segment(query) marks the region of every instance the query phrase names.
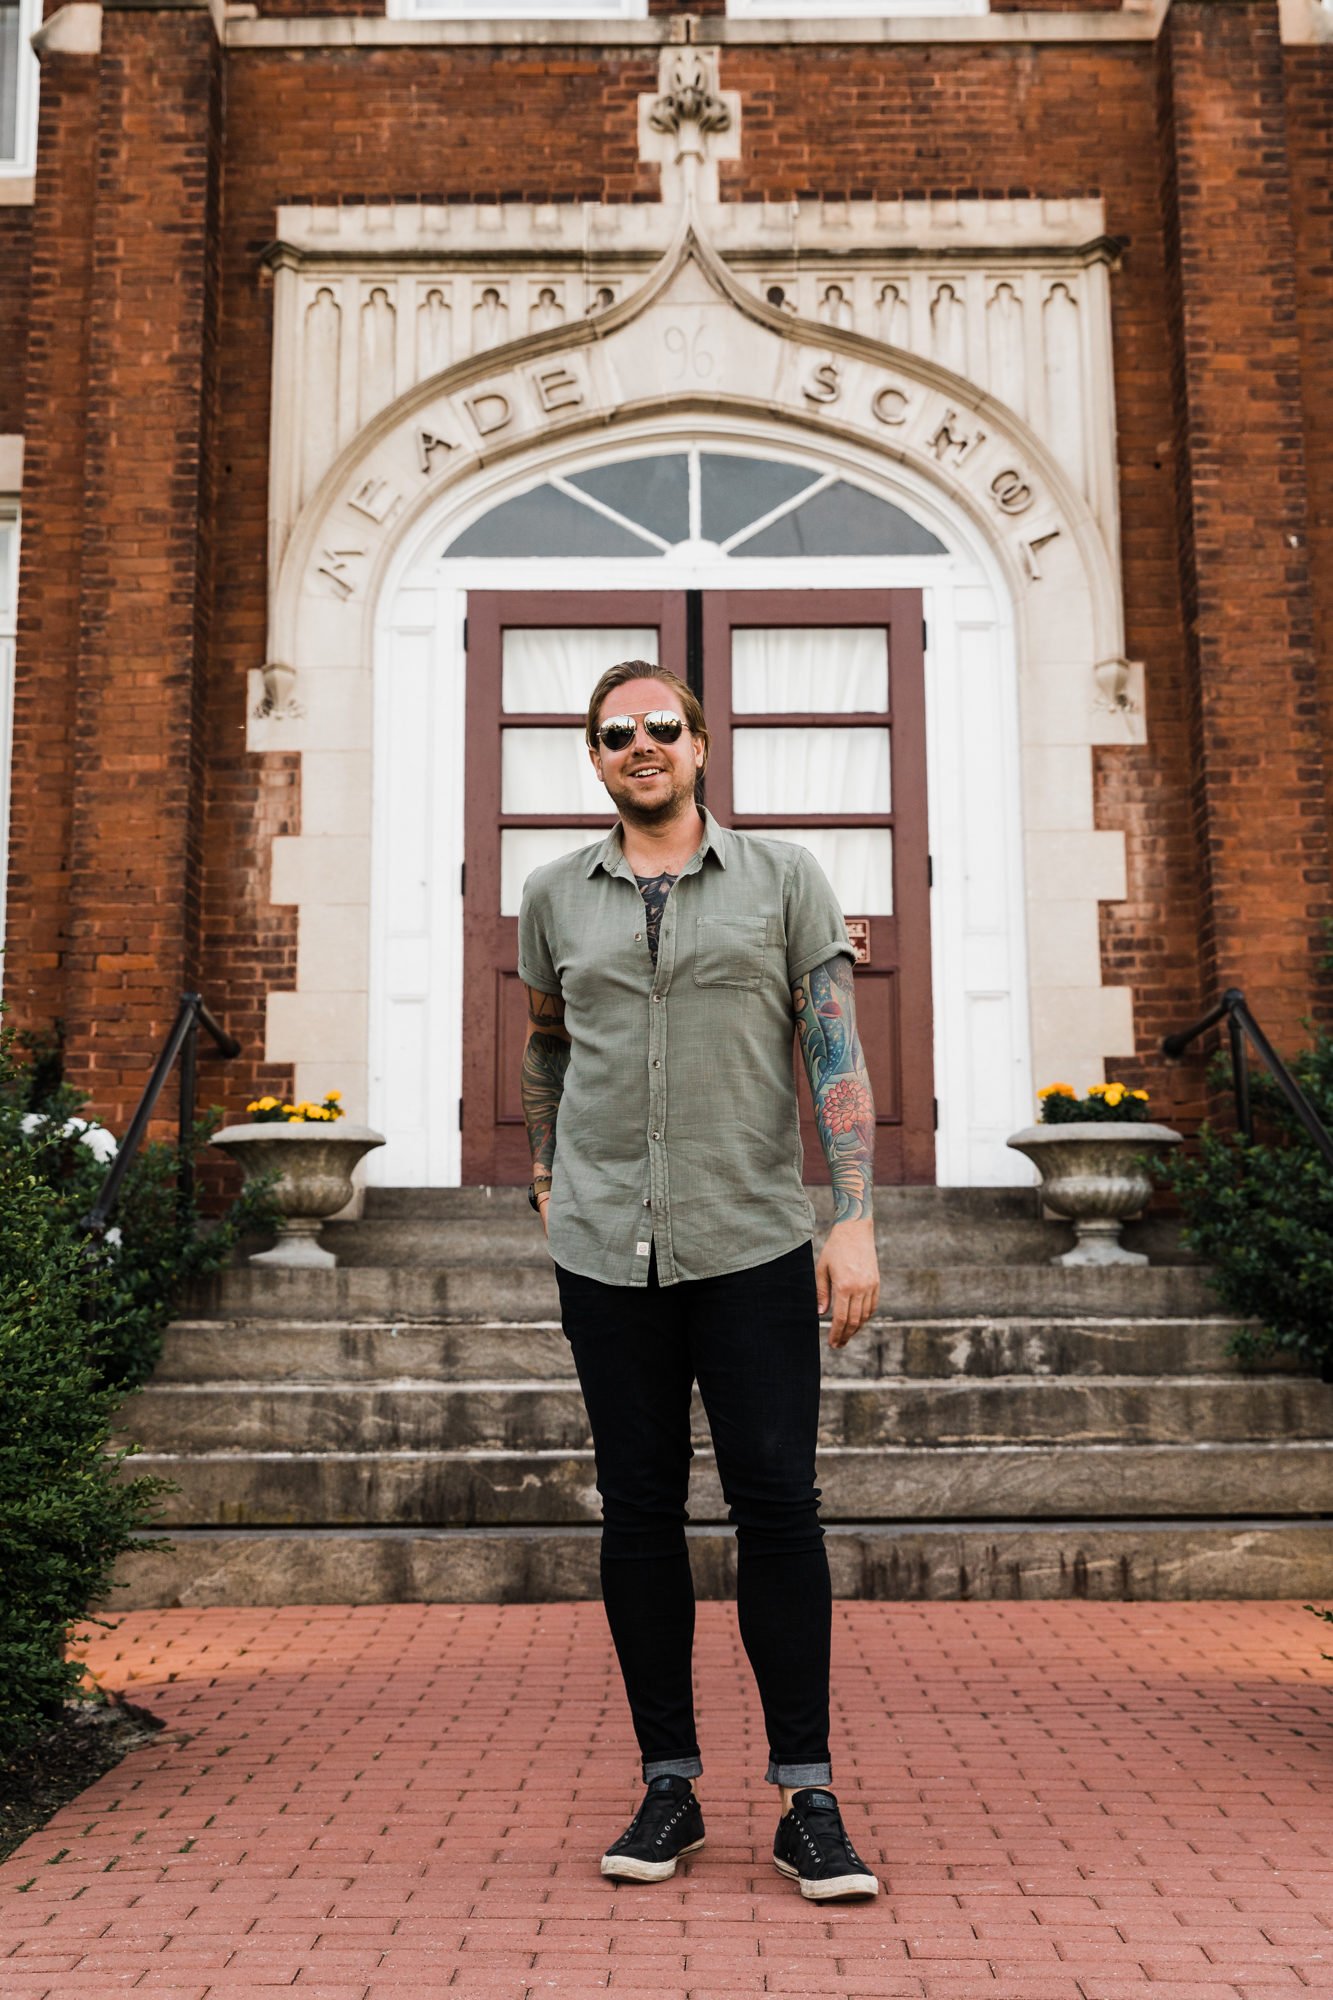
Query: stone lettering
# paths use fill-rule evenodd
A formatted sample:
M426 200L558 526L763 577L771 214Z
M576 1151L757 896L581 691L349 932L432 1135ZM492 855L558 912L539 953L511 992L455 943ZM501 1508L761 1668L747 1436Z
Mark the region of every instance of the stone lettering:
M841 392L841 381L839 369L835 362L829 360L813 370L810 380L804 387L804 394L807 400L817 404L831 404L837 400Z
M683 325L673 324L664 329L663 341L666 350L677 362L674 377L677 381L685 379L687 375L703 381L712 375L714 365L714 357L706 345L704 325L695 326L692 336Z
M558 367L544 370L534 377L538 400L543 411L552 413L562 408L580 406L584 399L582 386L567 368Z
M1018 471L1011 468L1001 472L992 480L990 489L998 507L1007 514L1016 515L1026 511L1033 503L1032 489L1022 478Z
M464 404L480 436L485 437L501 430L512 421L512 410L507 396L498 391L483 391L463 398Z
M345 601L353 593L355 585L348 575L348 563L365 555L364 549L333 550L327 548L321 551L322 559L317 568L317 574L325 578L332 586L336 594Z
M397 512L402 503L402 495L393 491L386 480L369 477L349 496L348 505L377 525L383 525Z
M422 472L428 475L434 470L433 455L436 451L447 453L454 449L453 442L425 428L418 431L418 452L419 462Z
M959 465L985 438L986 432L979 430L970 433L960 426L958 411L949 408L930 440L930 447L939 461L944 462L951 453L953 465Z
M904 392L890 385L886 385L877 391L871 402L872 413L881 423L891 427L900 427L906 423L910 400Z
M1038 552L1059 537L1061 530L1057 527L1040 535L1024 540L1022 544L1024 566L1030 579L1034 581L1041 580L1043 572L1038 560Z

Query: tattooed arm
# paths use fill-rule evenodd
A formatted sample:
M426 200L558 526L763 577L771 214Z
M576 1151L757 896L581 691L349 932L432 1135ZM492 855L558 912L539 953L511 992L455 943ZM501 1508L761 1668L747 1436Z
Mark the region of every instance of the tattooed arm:
M834 1190L834 1223L816 1265L820 1312L831 1311L830 1346L841 1347L870 1318L878 1301L879 1279L874 1237L873 1203L874 1103L856 1025L852 965L840 955L814 969L791 988L797 1035L812 1094L819 1132Z
M571 1051L570 1037L564 1023L564 999L527 986L528 1022L521 1067L521 1100L531 1150L533 1184L544 1229L546 1225L556 1141L557 1118Z

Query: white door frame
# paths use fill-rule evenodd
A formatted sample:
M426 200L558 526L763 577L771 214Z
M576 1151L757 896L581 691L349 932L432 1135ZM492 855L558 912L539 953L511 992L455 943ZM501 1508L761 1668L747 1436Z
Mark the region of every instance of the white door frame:
M783 426L709 422L696 414L616 429L596 444L549 449L479 476L447 494L425 531L418 531L388 572L375 623L368 1111L391 1143L367 1162L369 1179L393 1185L453 1185L459 1177L458 1103L463 1032L462 933L464 674L463 619L470 590L736 590L920 588L928 631L926 683L928 805L933 872L931 921L938 1185L1027 1184L1030 1171L1003 1139L1029 1118L1032 1088L1025 932L1017 670L1013 615L999 570L970 521L909 470L854 446L817 447ZM435 553L498 502L558 472L689 446L785 458L844 475L908 511L941 539L949 554L912 558L727 559L696 548L636 561L454 559Z

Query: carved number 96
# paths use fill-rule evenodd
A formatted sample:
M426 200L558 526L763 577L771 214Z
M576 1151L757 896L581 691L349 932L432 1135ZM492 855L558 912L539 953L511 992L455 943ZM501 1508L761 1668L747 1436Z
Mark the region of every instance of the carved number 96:
M704 328L697 327L691 337L681 325L671 325L665 330L664 341L668 353L678 360L675 379L680 380L688 373L699 379L706 379L713 371L713 356L704 345Z

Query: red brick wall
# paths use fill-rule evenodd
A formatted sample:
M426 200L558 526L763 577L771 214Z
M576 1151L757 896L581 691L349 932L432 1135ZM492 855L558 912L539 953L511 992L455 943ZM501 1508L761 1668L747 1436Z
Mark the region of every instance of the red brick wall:
M29 207L0 207L0 433L17 433L22 431L29 307L32 231Z
M1278 1044L1299 1040L1316 983L1320 920L1329 908L1326 812L1307 536L1308 524L1282 58L1276 7L1265 0L1176 0L1161 41L1162 117L1172 141L1163 192L1174 266L1179 552L1191 667L1191 801L1201 889L1200 942L1204 974L1212 991L1239 983Z
M1286 106L1296 258L1296 297L1309 497L1310 566L1314 597L1323 746L1330 815L1333 820L1333 46L1289 48L1285 52Z
M209 296L207 146L210 97L196 41L201 15L108 14L119 160L103 155L100 194L120 257L99 256L98 327L126 329L122 346L109 334L94 366L93 417L99 440L147 435L141 479L90 455L88 616L83 710L76 981L83 1010L105 989L131 1022L132 1069L173 986L162 965L190 966L197 881L198 977L251 1054L228 1071L228 1106L288 1078L261 1065L266 992L295 983L295 914L266 902L269 840L300 828L299 759L245 752L246 673L264 662L270 289L260 258L281 202L377 199L653 199L658 175L637 162L635 96L656 86L657 51L504 47L235 52L228 57L214 315ZM1174 1113L1198 1109L1198 1069L1163 1074L1150 1051L1200 1005L1200 864L1191 757L1200 724L1182 626L1176 494L1178 440L1191 447L1186 479L1199 505L1209 499L1194 428L1179 428L1168 357L1173 328L1162 193L1173 120L1159 121L1152 45L727 47L721 82L743 94L743 160L723 167L724 196L747 201L812 195L1101 194L1124 260L1112 286L1129 654L1147 662L1148 746L1104 749L1096 757L1098 823L1127 833L1130 895L1103 910L1105 977L1136 988L1136 1049L1122 1052ZM1303 872L1313 836L1300 719L1289 728L1280 703L1272 722L1275 761L1253 786L1291 787L1292 842L1276 847L1270 874L1285 897L1274 951L1284 1008L1308 989L1310 968L1298 935L1321 885L1284 890L1298 848ZM145 911L144 884L97 834L94 813L125 792L125 757L147 756L157 797L155 883L180 885L174 912ZM1292 513L1292 491L1257 441L1258 530L1230 492L1217 524L1224 550L1255 545ZM1177 84L1254 60L1256 9L1237 9L1247 35L1237 47L1213 6L1192 50L1188 35L1171 56ZM1194 224L1188 282L1214 288L1206 309L1217 322L1249 309L1237 282L1209 264ZM1267 265L1269 181L1231 222L1233 261ZM60 980L39 978L58 898L28 899L25 992L56 994ZM1243 619L1225 625L1235 677L1273 671L1268 638ZM159 969L97 966L92 914L108 935L140 938ZM62 358L48 334L34 333L43 435L61 436L49 402ZM185 202L175 243L151 229L150 194L184 173ZM1210 153L1187 116L1187 184L1232 156L1232 132ZM62 644L48 622L32 662L56 683ZM1216 788L1221 862L1236 852L1228 797ZM58 534L77 503L69 480L46 514ZM165 62L163 92L136 98L150 55ZM1228 612L1209 569L1201 599L1216 625ZM48 261L41 310L69 312ZM1280 274L1267 273L1264 312L1283 310ZM1219 421L1206 370L1192 404ZM102 1091L128 1088L120 1071L88 1069ZM1285 689L1299 683L1301 660L1284 647ZM200 408L214 412L201 458L195 443ZM1213 977L1221 904L1208 915ZM1288 577L1285 560L1263 572L1264 589ZM77 378L65 378L64 407L78 409ZM58 720L42 740L52 760L61 740ZM184 281L168 284L171 256L183 256ZM189 712L207 694L191 749ZM1235 258L1236 228L1254 252Z

